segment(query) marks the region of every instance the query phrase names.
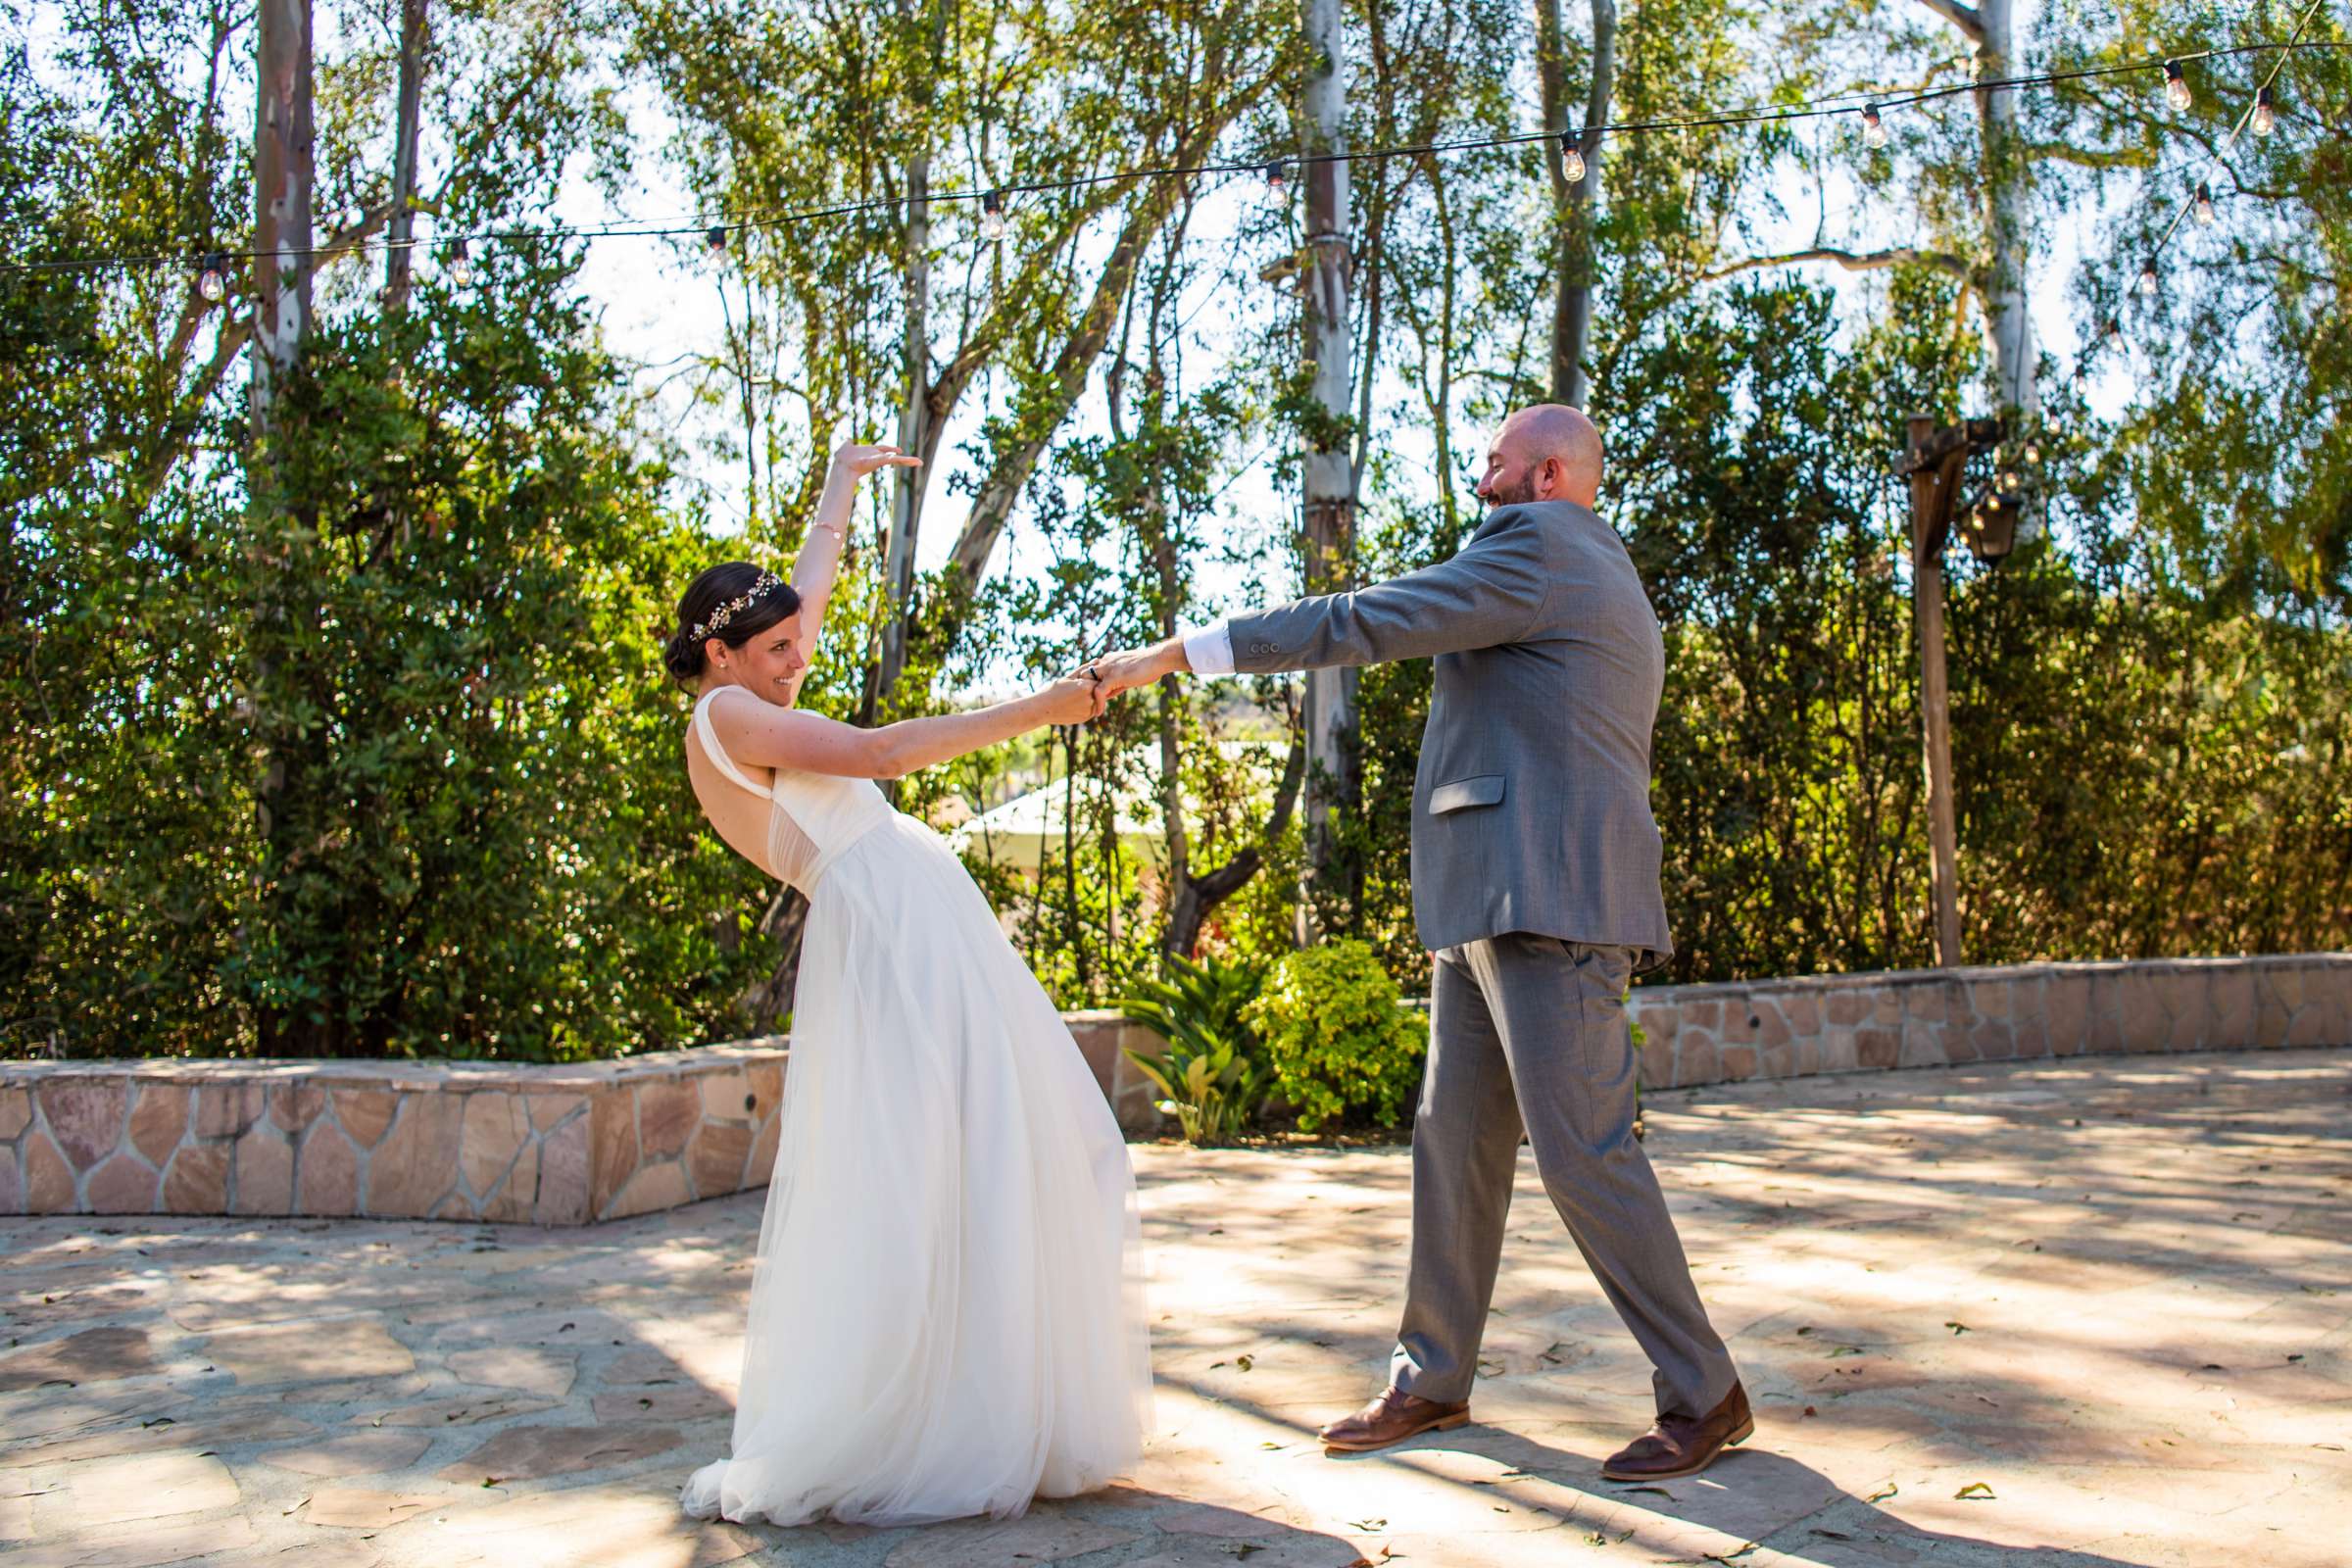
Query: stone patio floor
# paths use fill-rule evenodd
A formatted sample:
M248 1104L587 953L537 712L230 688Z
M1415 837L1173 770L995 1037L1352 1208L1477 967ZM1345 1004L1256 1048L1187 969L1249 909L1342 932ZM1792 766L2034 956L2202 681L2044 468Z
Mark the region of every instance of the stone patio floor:
M2352 1053L2283 1052L1912 1071L1712 1088L1652 1097L1648 1139L1716 1321L1731 1340L1759 1411L1757 1437L1701 1478L1646 1489L1601 1483L1596 1461L1647 1421L1647 1374L1524 1165L1472 1427L1383 1455L1328 1460L1310 1432L1380 1386L1401 1280L1410 1166L1404 1150L1136 1151L1154 1269L1156 1431L1130 1483L1012 1520L892 1531L699 1525L676 1514L674 1492L693 1464L723 1452L760 1193L579 1231L313 1220L0 1219L0 1556L13 1568L160 1564L530 1568L542 1564L940 1568L1036 1562L1178 1568L1690 1563L2342 1566L2352 1555Z

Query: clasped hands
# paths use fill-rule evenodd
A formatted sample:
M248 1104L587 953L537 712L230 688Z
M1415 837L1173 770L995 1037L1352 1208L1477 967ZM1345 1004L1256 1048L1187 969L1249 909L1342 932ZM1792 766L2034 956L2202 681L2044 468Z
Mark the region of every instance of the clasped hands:
M1183 655L1183 638L1171 637L1145 649L1128 649L1122 654L1107 654L1089 661L1050 688L1073 709L1082 696L1092 696L1092 710L1068 718L1056 713L1056 724L1079 724L1102 717L1111 699L1142 686L1149 686L1164 674L1180 674L1193 667Z

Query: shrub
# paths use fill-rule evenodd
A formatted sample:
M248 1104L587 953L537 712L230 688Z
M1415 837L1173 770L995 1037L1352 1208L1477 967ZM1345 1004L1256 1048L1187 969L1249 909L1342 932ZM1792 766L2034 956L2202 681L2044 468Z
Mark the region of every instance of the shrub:
M1345 938L1293 954L1281 960L1244 1016L1262 1035L1279 1093L1298 1111L1300 1128L1310 1131L1349 1111L1368 1108L1382 1125L1396 1125L1418 1086L1427 1044L1427 1021L1403 1004L1397 986L1367 942Z
M1165 1052L1153 1057L1129 1050L1127 1054L1161 1090L1158 1109L1177 1118L1186 1141L1199 1146L1224 1142L1256 1119L1274 1083L1258 1038L1246 1019L1246 1007L1258 993L1264 972L1250 965L1212 958L1198 964L1174 956L1168 960L1169 978L1144 984L1139 995L1122 1000L1118 1007L1128 1017L1152 1027L1168 1042Z

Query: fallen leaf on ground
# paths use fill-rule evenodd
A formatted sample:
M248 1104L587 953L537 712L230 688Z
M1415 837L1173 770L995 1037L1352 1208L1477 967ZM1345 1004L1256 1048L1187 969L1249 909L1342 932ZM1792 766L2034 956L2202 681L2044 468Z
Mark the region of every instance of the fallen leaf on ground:
M1954 1494L1955 1499L1986 1500L1995 1498L1995 1494L1989 1485L1981 1482L1969 1484Z
M1871 1493L1864 1500L1868 1502L1874 1502L1895 1495L1899 1493L1899 1487L1893 1481L1889 1480L1883 1483L1879 1489Z
M1956 1321L1946 1321L1944 1326L1951 1330L1955 1337L1961 1334L1971 1332L1969 1326Z

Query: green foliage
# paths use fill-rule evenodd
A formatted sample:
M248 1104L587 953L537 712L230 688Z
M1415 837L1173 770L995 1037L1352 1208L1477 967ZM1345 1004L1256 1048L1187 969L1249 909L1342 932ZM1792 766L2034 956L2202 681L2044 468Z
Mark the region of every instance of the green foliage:
M1126 1054L1162 1091L1158 1108L1178 1119L1185 1141L1201 1146L1226 1143L1256 1120L1274 1087L1274 1074L1247 1012L1263 986L1263 971L1248 964L1211 958L1198 964L1176 956L1167 961L1168 978L1147 981L1118 1004L1123 1014L1155 1030L1167 1043L1164 1053L1148 1054L1129 1050Z
M1300 205L1245 199L1226 236L1196 220L1207 184L1092 177L1142 165L1243 163L1295 143L1298 8L1248 0L965 14L937 0L837 15L778 4L544 7L487 0L437 13L424 100L434 222L453 232L536 224L572 170L623 190L636 88L659 99L677 183L729 214L894 204L679 251L726 300L725 341L648 371L601 353L562 246L484 245L465 291L427 265L406 316L379 301L380 254L321 263L318 328L266 431L248 424L245 297L204 305L180 268L0 271L0 1052L600 1054L767 1027L741 1000L779 973L770 888L704 830L677 763L681 704L655 679L652 629L684 577L714 555L789 551L837 435L895 431L910 362L962 451L933 450L921 559L971 558L899 601L881 573L882 487L850 551L808 704L860 720L931 711L1296 589L1296 455L1304 437L1342 440L1362 476L1354 575L1368 581L1450 556L1478 520L1468 484L1495 416L1546 393L1559 229L1535 143L1360 164L1349 187L1359 403L1323 410L1298 360ZM2223 223L2175 235L2158 299L2119 298L2130 268L2090 266L2070 288L2081 319L2126 318L2128 345L2044 356L2049 538L1996 567L1950 559L1951 696L1967 948L1983 961L2340 947L2352 941L2352 343L2342 294L2352 185L2324 106L2344 100L2352 54L2333 46L2285 59L2278 135L2237 142ZM1972 115L1905 114L1886 151L1783 124L1613 138L1593 176L1592 404L1610 445L1602 502L1652 592L1670 658L1652 760L1678 980L1908 966L1929 956L1916 664L1900 494L1886 472L1902 413L1982 408L1972 289L1926 266L1820 279L1759 261L1806 189L1860 188L1964 269L1984 265L1987 162ZM1168 682L1076 732L1040 735L896 786L918 814L1051 786L1066 824L1034 871L971 858L1027 960L1065 1006L1147 993L1170 952L1312 979L1329 959L1288 960L1300 904L1410 989L1428 978L1410 908L1409 817L1429 665L1359 672L1356 786L1320 867L1277 803L1283 757L1226 747L1296 731L1295 681ZM13 263L248 245L251 11L122 0L70 15L0 11L0 206ZM1646 0L1619 8L1614 121L1935 77L1956 35L1924 9ZM1439 144L1527 127L1531 13L1494 0L1351 9L1352 145ZM2083 150L2023 171L2031 232L2074 227L2087 257L2145 254L2171 207L2107 200L2241 107L2263 58L2202 63L2196 107L2178 117L2094 77L2020 98L2026 143ZM320 239L387 198L391 33L339 27L318 63ZM2166 0L2040 15L2022 58L2115 63L2206 19ZM741 536L717 540L653 411L674 372L710 455L743 474ZM1180 1086L1233 1126L1261 1099L1250 1051L1202 1044ZM964 203L902 201L919 176L935 191L1014 187L1007 239L984 240ZM904 679L882 692L875 650L894 621L911 627ZM2277 18L2249 13L2210 41L2275 38ZM1590 79L1572 9L1561 69ZM907 247L924 213L921 302Z
M734 1000L774 956L750 928L767 890L704 831L677 760L683 705L659 681L655 630L679 583L711 554L691 514L665 509L668 473L620 374L585 326L565 248L498 247L479 258L471 289L448 289L426 269L409 313L351 308L353 262L316 280L321 319L262 434L248 426L235 304L207 309L181 271L7 273L0 294L0 377L13 399L0 451L0 1052L55 1054L599 1055L744 1032ZM189 50L235 76L251 19L135 6L94 14L70 62L96 110L26 70L21 46L0 58L13 112L0 118L0 207L23 220L23 258L150 248L187 222L211 232L252 211L219 101L176 97ZM469 64L436 91L499 90L502 142L464 156L450 197L460 212L488 215L548 177L582 120L560 42L500 33L496 5L449 24ZM322 204L366 198L365 172L321 162Z
M1244 1016L1262 1033L1281 1095L1298 1110L1300 1128L1310 1131L1352 1112L1367 1112L1381 1126L1396 1125L1418 1089L1428 1034L1427 1020L1403 1004L1397 985L1367 942L1342 938L1292 954L1278 964Z

